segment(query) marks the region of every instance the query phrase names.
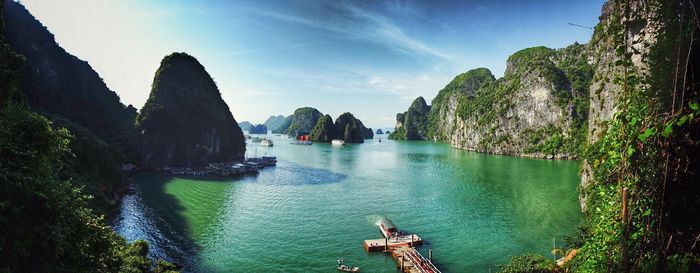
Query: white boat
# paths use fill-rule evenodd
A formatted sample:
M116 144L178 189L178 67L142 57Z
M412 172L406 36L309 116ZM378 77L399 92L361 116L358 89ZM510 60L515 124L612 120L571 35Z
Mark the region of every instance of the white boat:
M341 146L345 144L345 140L335 139L331 141L331 143L332 145Z
M263 146L273 146L273 141L269 139L265 138L263 139L262 139L260 143L262 147Z

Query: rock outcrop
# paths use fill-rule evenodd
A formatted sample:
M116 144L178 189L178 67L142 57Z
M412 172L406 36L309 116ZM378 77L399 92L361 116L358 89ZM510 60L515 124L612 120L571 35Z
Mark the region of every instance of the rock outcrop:
M249 130L249 133L252 134L267 134L268 128L263 124L256 124L258 125L251 126Z
M383 129L377 129L376 134L379 135L383 134L385 133L381 130Z
M331 116L329 115L325 115L319 119L315 126L312 130L310 136L311 140L315 142L330 142L334 139L340 138L340 134L335 125Z
M323 116L321 112L314 108L310 107L301 107L303 108L296 109L294 113L289 117L285 121L282 125L281 125L273 132L278 133L285 133L292 136L303 133L308 134L315 126L321 116Z
M351 114L346 112L338 117L334 124L331 115L326 115L320 118L310 134L311 140L317 142L330 142L334 139L339 139L343 140L347 143L363 143L365 139L369 139L373 138L374 134L371 128L366 128L362 122Z
M200 166L212 162L220 162L242 160L245 153L245 141L242 131L235 120L212 78L195 58L185 53L174 53L165 57L155 75L150 96L137 118L137 124L145 165L151 167Z
M621 12L624 8L624 4L616 1L607 1L603 6L600 20L589 43L590 59L595 72L592 82L588 90L590 98L590 105L588 127L588 143L593 144L601 140L607 131L609 122L617 112L623 87L614 79L624 74L624 67L618 63L624 60L617 52L620 42L615 36L615 32L624 33L619 35L628 37L629 43L626 50L630 55L631 64L626 68L630 74L634 73L640 77L651 73L655 64L658 68L673 59L667 58L663 61L659 61L659 50L663 43L667 43L676 32L668 30L669 20L668 14L663 14L659 8L659 3L654 3L654 10L647 7L643 1L630 1L628 17L621 16ZM581 170L582 179L579 197L582 211L587 211L588 189L593 182L593 163L583 159ZM662 5L672 6L673 0ZM664 75L663 78L669 77L670 74L658 73ZM659 101L657 107L663 104ZM623 25L630 26L623 29Z
M459 75L437 94L430 107L420 98L416 99L407 112L397 115L397 124L391 138L400 139L429 139L447 142L457 148L488 153L556 158L569 158L577 156L585 140L585 131L588 108L588 89L592 74L585 45L574 44L566 48L557 50L541 47L534 47L519 51L509 57L504 77L496 79L487 68L478 68Z
M419 97L413 101L413 102L407 111L402 114L397 114L397 124L394 132L390 136L391 139L408 140L427 140L428 115L431 108L427 104L423 97Z
M278 128L278 127L284 123L286 118L284 116L280 115L274 116L275 115L271 116L263 123L267 128L269 130L273 131Z
M371 138L373 137L373 133L371 129L366 128L362 122L354 117L351 113L346 112L342 114L336 119L335 123L335 127L339 134L339 138L343 140L347 143L364 143L364 139Z

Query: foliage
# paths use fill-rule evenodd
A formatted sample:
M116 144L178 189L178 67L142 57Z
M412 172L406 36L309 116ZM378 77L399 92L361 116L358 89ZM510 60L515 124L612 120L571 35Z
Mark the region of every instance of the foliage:
M363 143L367 135L368 131L371 133L371 131L363 125L361 121L357 119L350 113L347 112L340 115L336 120L334 125L339 135L339 137L347 143Z
M330 142L335 139L341 138L339 131L336 128L330 115L325 115L319 119L316 125L312 130L310 136L311 140L315 142Z
M88 206L89 197L69 181L61 178L60 174L66 170L65 161L70 151L70 144L75 141L66 128L57 128L44 116L31 112L21 97L16 97L22 90L18 87L20 74L18 64L22 61L19 55L9 52L10 48L0 38L0 65L2 69L0 107L0 184L3 188L0 192L0 272L151 272L151 262L146 256L149 246L141 240L129 245L105 224L102 217L96 216ZM0 4L0 18L3 13L4 4L8 2L3 0ZM158 271L162 269L159 264L154 270Z
M30 111L21 105L12 104L1 110L0 117L0 181L4 189L0 193L0 271L19 272L151 272L151 262L146 256L149 246L141 240L129 245L102 222L102 217L98 217L86 206L89 198L70 182L59 180L58 175L62 167L62 158L69 152L68 145L72 138L66 129L55 129L47 119Z
M318 120L323 114L316 109L311 107L301 107L303 108L296 109L291 117L289 125L285 132L289 135L294 136L303 133L309 134L316 124L317 124ZM280 126L280 130L281 129L284 125Z
M691 33L698 33L696 17L687 18L678 14L689 14L687 1L653 2L647 8L652 14L645 18L661 26L659 38L642 57L649 70L639 69L632 61L627 32L636 22L623 20L633 2L619 1L612 3L609 24L596 29L596 41L610 41L615 52L613 84L618 87L617 111L607 123L607 129L600 140L590 145L586 154L586 164L590 167L591 185L581 189L587 200L588 211L587 220L588 230L585 241L579 253L567 267L577 272L687 272L700 269L696 245L700 208L700 187L697 182L698 159L700 135L700 106L697 78L690 76L698 70L697 64L674 56L685 56L689 59L698 60L697 43L688 37ZM687 80L685 84L679 84L681 79Z
M223 162L243 159L245 152L245 140L241 130L222 97L214 81L197 59L185 53L173 53L163 58L156 73L149 98L137 118L137 128L140 133L139 139L144 157L144 164L149 167L182 166L198 166L213 162Z
M120 189L125 186L123 178L115 173L120 171L121 164L125 162L139 163L139 156L135 136L134 119L136 115L136 109L130 105L126 106L120 102L119 96L108 88L96 72L85 62L69 54L56 43L52 34L25 9L21 4L14 1L3 1L5 27L2 45L1 69L3 74L10 70L15 70L22 73L15 77L0 76L2 84L1 101L7 101L7 94L12 93L15 101L22 100L34 111L42 114L59 125L68 129L75 138L70 145L74 165L68 162L69 175L73 182L85 186L84 190L96 197L91 203L94 208L106 209Z
M499 273L544 273L553 272L554 264L552 261L540 255L534 254L528 254L526 255L511 257L511 260L507 264L499 266Z
M445 132L440 128L445 124L442 124L441 119L450 102L450 98L454 97L458 98L459 103L465 100L473 98L480 94L480 89L485 86L489 86L496 80L488 69L484 68L476 68L456 76L449 84L445 86L431 102L431 110L428 115L427 122L427 138L431 139L446 140L451 132Z

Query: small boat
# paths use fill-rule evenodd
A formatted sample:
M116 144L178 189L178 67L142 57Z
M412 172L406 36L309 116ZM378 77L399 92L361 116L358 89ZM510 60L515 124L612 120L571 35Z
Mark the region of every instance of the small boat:
M273 146L273 141L269 139L265 138L263 139L262 139L260 143L262 147L263 146Z
M339 267L338 265L338 270L344 272L359 272L360 270L360 268L355 266L355 267L348 266L344 265L340 265Z
M337 146L341 146L345 144L345 140L335 139L331 141L331 144Z
M360 268L356 266L348 266L343 264L343 260L342 258L338 260L338 270L344 272L359 272L360 270Z
M291 142L291 144L300 145L312 145L313 143L312 141L304 140L297 140L293 142Z
M382 142L381 137L378 141L378 142Z

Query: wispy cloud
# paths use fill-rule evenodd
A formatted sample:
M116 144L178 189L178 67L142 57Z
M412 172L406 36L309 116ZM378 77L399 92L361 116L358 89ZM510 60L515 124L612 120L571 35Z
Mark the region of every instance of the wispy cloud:
M296 14L278 12L278 11L261 10L256 8L246 8L253 13L260 16L317 29L342 34L344 38L348 38L368 43L374 43L407 55L419 55L435 57L445 60L450 60L451 56L448 54L430 46L423 42L408 35L389 18L380 14L366 10L354 5L346 3L338 3L333 8L338 11L331 20L321 18L313 19Z

